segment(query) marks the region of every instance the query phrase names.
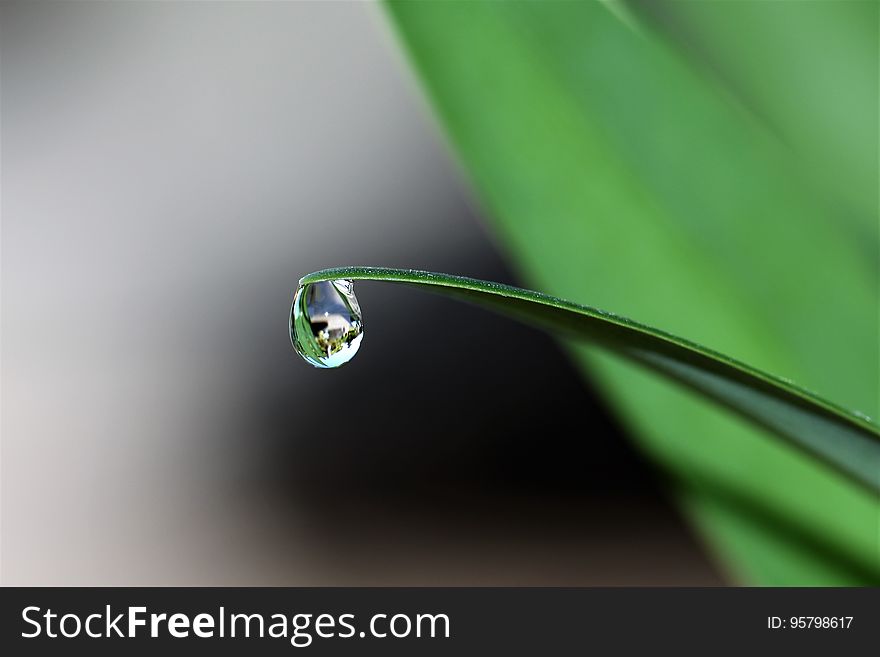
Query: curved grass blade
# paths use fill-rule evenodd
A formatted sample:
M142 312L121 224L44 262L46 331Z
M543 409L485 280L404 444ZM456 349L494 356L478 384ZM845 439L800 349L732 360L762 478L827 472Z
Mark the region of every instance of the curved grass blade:
M301 285L336 279L385 281L423 287L445 295L469 301L515 318L573 338L586 340L647 367L707 397L780 436L806 452L820 459L880 496L880 429L870 421L785 380L760 371L746 364L687 340L614 314L534 291L482 280L425 271L367 267L343 267L323 270L309 274L300 280Z

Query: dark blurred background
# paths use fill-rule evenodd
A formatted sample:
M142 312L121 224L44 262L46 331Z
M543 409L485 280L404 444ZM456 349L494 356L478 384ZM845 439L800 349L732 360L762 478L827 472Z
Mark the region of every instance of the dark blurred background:
M550 337L478 309L393 284L361 283L356 286L367 329L356 361L337 371L316 371L296 357L287 337L287 314L297 279L311 270L347 264L417 267L517 283L490 239L381 13L375 4L298 2L294 3L3 3L0 15L0 133L2 148L2 569L3 584L455 585L720 584L722 579L672 507L658 479Z

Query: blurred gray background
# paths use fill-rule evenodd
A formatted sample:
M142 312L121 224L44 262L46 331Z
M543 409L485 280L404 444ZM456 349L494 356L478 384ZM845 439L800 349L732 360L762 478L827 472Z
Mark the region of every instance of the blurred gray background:
M492 242L378 6L359 3L27 3L3 3L0 24L0 132L2 163L2 582L7 585L717 584L723 581L667 501L657 474L632 450L602 406L549 337L473 308L397 286L365 283L356 286L367 326L360 355L341 371L314 371L294 355L287 336L287 312L298 277L314 269L347 264L417 267L518 282Z

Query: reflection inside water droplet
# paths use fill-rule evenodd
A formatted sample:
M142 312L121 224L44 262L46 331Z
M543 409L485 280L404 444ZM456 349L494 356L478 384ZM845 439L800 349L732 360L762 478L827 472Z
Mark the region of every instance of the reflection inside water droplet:
M353 283L347 280L333 280L300 286L295 295L290 316L290 336L294 347L301 357L314 366L320 368L335 368L347 363L357 352L363 336L363 327L359 305L353 291Z

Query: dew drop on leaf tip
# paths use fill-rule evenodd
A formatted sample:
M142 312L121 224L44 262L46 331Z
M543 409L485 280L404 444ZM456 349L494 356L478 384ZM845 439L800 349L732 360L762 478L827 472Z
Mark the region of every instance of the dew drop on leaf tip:
M354 294L352 281L340 279L331 281L323 281L300 286L295 294L290 315L290 339L297 353L307 362L317 368L336 368L350 361L357 352L363 337L363 326L360 306Z

